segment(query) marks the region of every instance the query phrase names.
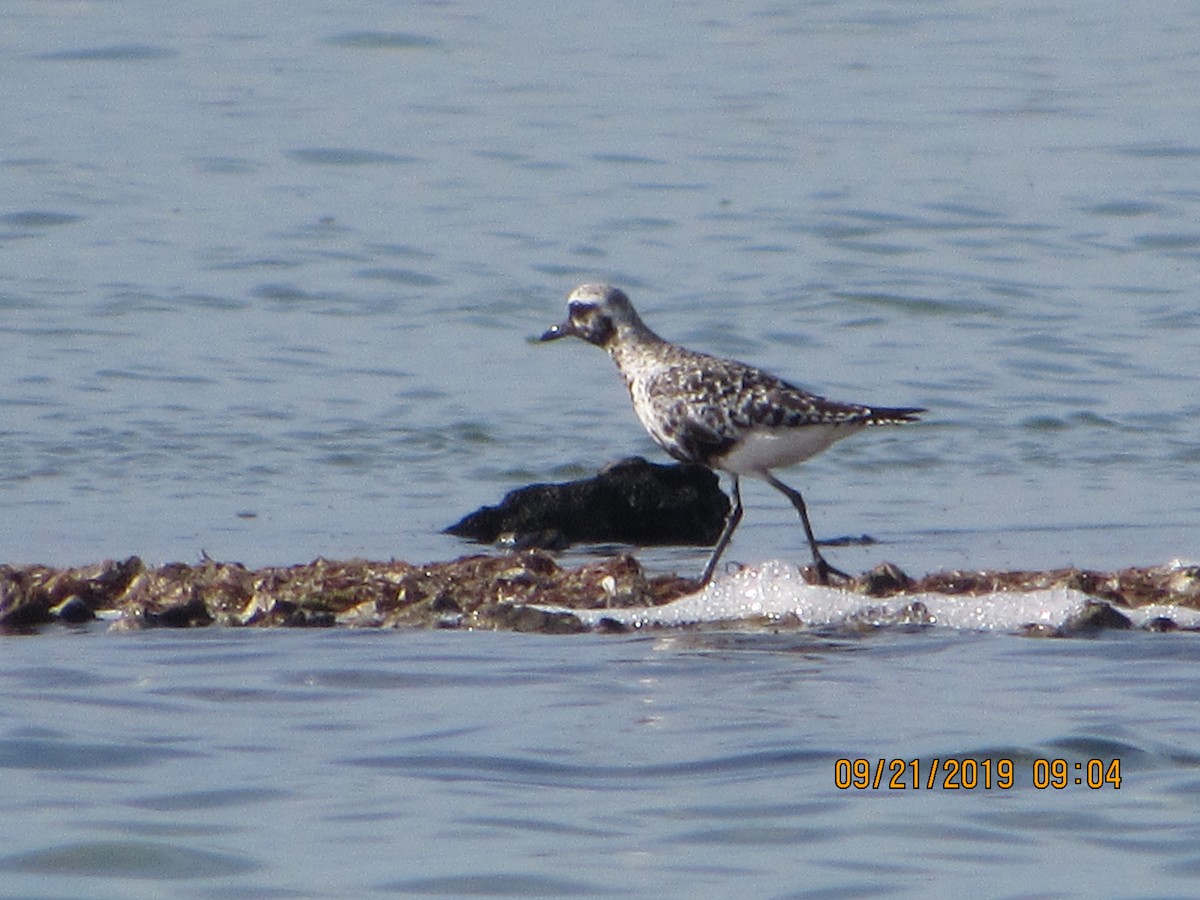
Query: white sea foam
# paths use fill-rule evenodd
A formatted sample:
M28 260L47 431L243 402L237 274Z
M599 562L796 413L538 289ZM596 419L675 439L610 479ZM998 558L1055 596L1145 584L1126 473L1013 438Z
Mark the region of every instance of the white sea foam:
M833 626L855 623L896 624L916 622L955 629L1013 631L1029 625L1059 627L1081 613L1093 598L1069 587L1022 592L1008 591L976 595L956 595L932 593L907 594L881 599L836 588L807 585L798 567L778 561L769 561L716 579L704 590L660 607L586 610L573 610L585 623L593 625L606 618L634 627L671 626L728 621L795 621L808 626ZM1169 618L1182 627L1200 626L1200 611L1172 606L1152 606L1135 610L1119 609L1138 627L1157 617Z

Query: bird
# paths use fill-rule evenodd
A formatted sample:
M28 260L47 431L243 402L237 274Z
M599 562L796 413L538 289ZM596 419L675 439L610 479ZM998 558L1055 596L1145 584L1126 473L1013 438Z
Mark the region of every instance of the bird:
M540 343L574 336L605 350L612 358L629 393L636 416L652 439L674 459L727 473L732 479L732 508L697 584L707 586L743 515L739 481L742 476L762 480L786 496L800 516L812 557L817 583L828 585L832 576L849 581L849 576L828 563L819 549L801 493L778 479L771 470L799 463L868 426L903 424L917 421L924 408L869 406L828 400L748 364L687 349L663 339L642 321L625 292L606 283L583 283L567 294L567 319L542 333Z

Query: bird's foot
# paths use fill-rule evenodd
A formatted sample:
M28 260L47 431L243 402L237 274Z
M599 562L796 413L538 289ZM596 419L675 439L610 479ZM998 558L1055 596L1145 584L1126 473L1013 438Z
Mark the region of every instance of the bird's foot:
M844 586L853 580L849 574L832 566L822 557L818 556L814 561L813 565L805 570L812 573L814 583L824 586Z
M714 567L707 567L699 578L689 579L692 583L693 591L698 591L704 589L715 577ZM745 568L741 563L729 562L724 566L726 574L733 574L739 572Z

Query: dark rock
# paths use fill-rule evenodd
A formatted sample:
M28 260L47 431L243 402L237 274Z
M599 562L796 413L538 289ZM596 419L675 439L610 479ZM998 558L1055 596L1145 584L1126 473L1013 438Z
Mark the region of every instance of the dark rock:
M1178 624L1171 618L1164 616L1158 616L1151 619L1143 626L1147 631L1165 633L1179 630Z
M501 603L482 608L479 615L483 620L491 622L497 627L518 632L527 632L551 634L569 634L582 632L588 629L574 613L542 610L527 606Z
M657 465L635 456L607 467L591 479L555 484L535 484L509 492L498 506L481 508L446 529L446 533L489 544L506 536L517 547L543 547L559 549L574 543L600 543L615 542L639 545L710 545L717 540L730 508L729 498L720 490L718 477L705 467L690 465Z
M629 625L609 617L603 617L597 623L594 629L597 633L604 634L627 634L633 630Z
M1079 636L1091 634L1107 629L1124 630L1132 629L1132 620L1106 602L1096 601L1089 601L1078 615L1072 617L1060 628L1061 636Z
M79 624L90 621L95 618L95 614L87 603L77 596L72 595L49 611L62 622L69 624Z
M913 580L896 565L889 562L884 562L855 579L857 589L870 596L879 597L887 596L908 590L913 586Z
M145 613L145 624L152 627L178 628L199 627L212 624L213 619L206 604L200 596L194 596L185 601L170 605L160 610Z
M459 614L463 612L462 608L451 594L444 592L434 597L429 606L431 611L437 613L446 613Z
M306 608L294 602L286 600L278 600L272 604L269 610L256 615L252 624L262 626L301 628L310 627L331 627L337 624L336 616L328 610L319 608Z
M1028 623L1017 630L1017 634L1026 637L1048 638L1065 636L1058 628L1052 625L1043 623Z
M33 568L25 569L4 565L0 570L0 629L21 629L45 623L52 620L50 609L53 605L48 593L40 582L41 571Z

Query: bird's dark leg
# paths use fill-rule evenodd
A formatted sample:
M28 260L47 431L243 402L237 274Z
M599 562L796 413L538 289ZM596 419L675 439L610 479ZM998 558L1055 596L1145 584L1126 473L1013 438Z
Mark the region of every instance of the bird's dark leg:
M799 491L792 488L775 478L770 472L765 472L764 476L766 481L786 496L798 512L800 516L812 554L819 584L829 584L829 575L835 575L850 581L850 576L830 565L821 554L810 523L804 501Z
M738 476L731 474L733 487L732 493L733 505L723 530L716 543L699 581L701 588L710 582L717 564L722 554L729 542L735 529L742 518L743 510L740 498L739 481Z

